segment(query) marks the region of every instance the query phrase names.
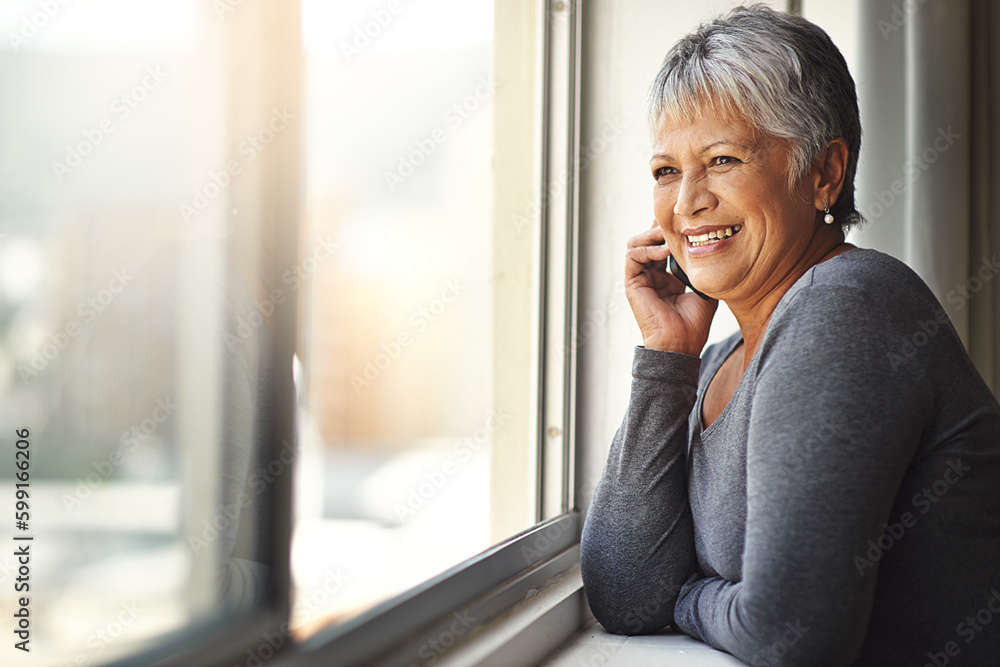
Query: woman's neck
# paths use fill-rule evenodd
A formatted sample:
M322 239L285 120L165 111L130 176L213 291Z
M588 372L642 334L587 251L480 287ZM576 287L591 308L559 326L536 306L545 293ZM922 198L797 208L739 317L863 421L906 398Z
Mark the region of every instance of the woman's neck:
M846 251L857 247L845 241L841 233L834 241L810 246L792 270L785 275L780 282L751 302L727 303L738 323L744 342L744 351L743 371L748 367L765 333L772 314L777 305L785 294L809 269Z

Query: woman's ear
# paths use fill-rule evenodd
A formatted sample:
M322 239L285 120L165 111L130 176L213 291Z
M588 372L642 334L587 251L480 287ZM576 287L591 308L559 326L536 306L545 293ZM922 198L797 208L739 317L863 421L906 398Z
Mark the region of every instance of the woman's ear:
M814 182L814 204L818 210L824 210L824 199L828 199L830 207L835 204L843 187L849 155L849 151L846 142L840 138L832 140L822 152L818 155L814 164L813 176Z

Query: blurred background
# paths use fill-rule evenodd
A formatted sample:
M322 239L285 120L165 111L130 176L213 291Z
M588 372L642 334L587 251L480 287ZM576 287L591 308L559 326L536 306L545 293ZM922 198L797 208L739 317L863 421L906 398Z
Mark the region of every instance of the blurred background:
M4 664L93 664L131 653L148 640L222 614L250 612L270 592L267 568L252 555L268 524L242 502L268 499L285 464L296 466L293 626L303 629L349 617L481 551L490 544L489 463L492 435L505 421L492 404L492 49L493 3L446 0L412 3L303 1L301 8L302 80L300 105L271 109L233 128L234 71L258 56L230 36L242 2L150 1L0 2L0 80L5 100L0 117L0 432L26 428L31 432L32 654L1 648ZM300 254L270 285L254 272L246 247L263 228L260 213L237 204L269 154L291 147L299 151L302 205L295 229ZM275 314L290 310L299 327L295 364L299 441L257 459L251 446L268 429L265 404L274 383L266 371ZM11 619L16 560L6 547L0 559L0 614ZM1 496L13 498L13 449L0 459ZM0 540L15 530L5 521Z

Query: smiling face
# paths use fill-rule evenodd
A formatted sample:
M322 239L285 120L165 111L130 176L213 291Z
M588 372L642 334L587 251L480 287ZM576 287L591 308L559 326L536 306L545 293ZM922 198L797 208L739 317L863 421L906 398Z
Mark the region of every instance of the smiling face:
M786 141L760 135L745 124L706 112L695 122L676 124L665 118L660 124L650 165L654 180L654 213L672 253L698 289L718 299L752 299L775 288L797 266L811 244L818 225L814 192L807 174L789 191L788 169L790 152Z

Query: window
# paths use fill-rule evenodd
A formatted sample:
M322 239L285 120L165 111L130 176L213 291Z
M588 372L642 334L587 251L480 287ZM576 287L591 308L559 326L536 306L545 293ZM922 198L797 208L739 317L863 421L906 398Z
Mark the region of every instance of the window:
M333 621L343 621L448 569L511 535L569 510L570 457L565 454L571 397L566 393L573 246L567 186L569 160L547 163L541 150L543 114L562 119L571 107L568 78L550 88L568 92L539 99L543 63L535 8L526 3L515 11L486 2L435 1L417 6L372 3L348 6L308 0L303 5L305 60L305 207L301 265L293 284L300 285L299 432L303 455L292 554L295 595L292 623L302 638ZM567 77L568 12L554 15L563 22L559 76ZM572 127L562 123L554 152L568 156ZM543 171L560 180L551 192L540 187Z
M0 463L5 498L27 483L28 515L17 537L32 537L28 647L52 664L103 664L119 659L203 664L263 660L299 641L324 641L333 628L382 627L372 620L432 589L449 591L431 606L445 614L449 600L470 600L546 562L519 584L539 587L573 560L551 560L575 542L573 440L576 327L579 17L571 4L463 2L220 2L128 3L109 0L82 5L59 2L7 3L0 14L7 36L0 59L8 96L0 158L0 385L9 453ZM525 596L503 590L491 616ZM31 466L18 469L15 440L24 440ZM16 563L7 555L0 576L11 586ZM5 595L8 619L20 605Z
M292 558L296 597L292 624L299 627L345 618L409 588L490 546L490 472L493 435L507 426L510 417L493 405L494 270L492 197L493 107L497 83L492 70L493 3L435 0L422 6L378 3L335 3L307 0L303 4L305 213L302 230L302 262L289 278L300 299L299 433L303 459Z

